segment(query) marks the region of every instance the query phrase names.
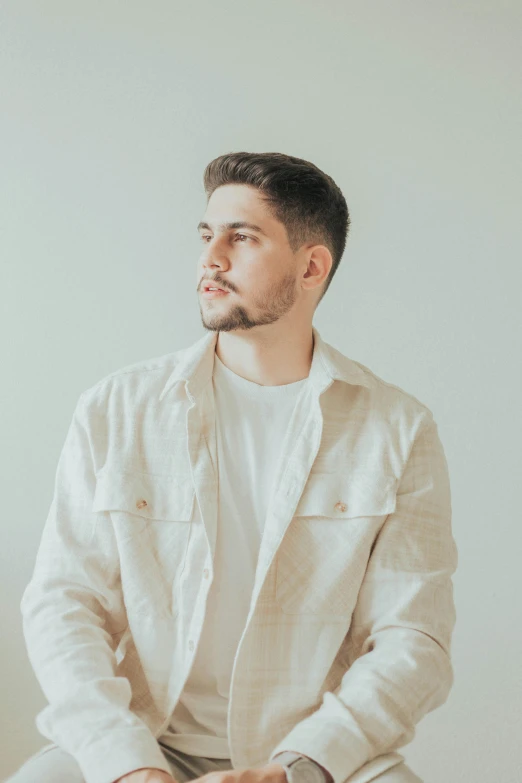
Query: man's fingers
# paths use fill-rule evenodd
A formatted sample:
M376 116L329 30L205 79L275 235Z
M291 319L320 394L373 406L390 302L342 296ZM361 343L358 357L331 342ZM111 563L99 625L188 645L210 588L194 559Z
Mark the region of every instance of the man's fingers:
M180 783L168 772L155 768L143 768L134 771L118 779L115 783Z

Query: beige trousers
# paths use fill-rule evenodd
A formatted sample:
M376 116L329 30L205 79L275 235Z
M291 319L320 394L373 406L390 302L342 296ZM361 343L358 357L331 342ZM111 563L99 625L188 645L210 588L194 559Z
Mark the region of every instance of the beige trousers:
M30 756L15 773L3 782L7 783L85 783L81 770L73 757L55 745ZM180 783L187 783L211 771L232 770L230 759L223 759L192 756L177 750L170 749L159 740L161 749L170 766L173 777ZM424 783L404 762L400 763L371 779L377 783ZM364 768L360 768L355 774L358 778ZM352 776L343 782L350 783Z

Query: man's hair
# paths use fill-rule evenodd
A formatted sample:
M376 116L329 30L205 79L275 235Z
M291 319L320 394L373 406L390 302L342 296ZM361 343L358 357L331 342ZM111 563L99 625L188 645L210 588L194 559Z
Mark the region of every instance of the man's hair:
M204 187L208 202L212 194L218 187L229 184L242 184L251 186L259 190L270 214L285 226L290 246L294 254L305 243L324 244L332 254L332 265L317 303L323 298L337 269L344 251L350 224L348 208L343 194L332 178L311 162L281 153L264 153L236 152L221 155L210 162L204 172Z

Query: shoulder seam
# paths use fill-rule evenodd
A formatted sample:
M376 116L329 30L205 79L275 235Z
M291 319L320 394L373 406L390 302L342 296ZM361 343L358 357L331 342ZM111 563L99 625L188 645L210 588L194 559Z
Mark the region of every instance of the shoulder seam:
M418 398L413 394L379 376L368 367L355 360L351 360L361 369L379 383L394 389L419 404L426 411L432 414L432 412L429 406Z
M151 366L147 366L148 361L156 361L153 359L151 360L145 360L143 363L144 366L139 366L139 362L133 364L128 366L117 369L105 375L93 384L82 391L81 396L85 395L96 390L111 380L118 377L138 373L147 373L158 372L165 368L161 365ZM172 356L172 354L166 354L158 358L158 360Z

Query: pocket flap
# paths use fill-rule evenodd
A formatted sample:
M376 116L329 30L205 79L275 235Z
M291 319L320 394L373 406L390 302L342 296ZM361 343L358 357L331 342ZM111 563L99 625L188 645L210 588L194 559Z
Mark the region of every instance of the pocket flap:
M396 509L396 481L394 477L379 475L373 477L366 474L355 474L348 476L341 473L315 474L311 473L306 484L296 509L295 516L321 516L340 519L345 518L387 515Z
M180 520L187 521L191 519L195 492L191 479L183 482L164 476L127 471L107 465L97 474L95 492L91 511L121 511L147 519Z

